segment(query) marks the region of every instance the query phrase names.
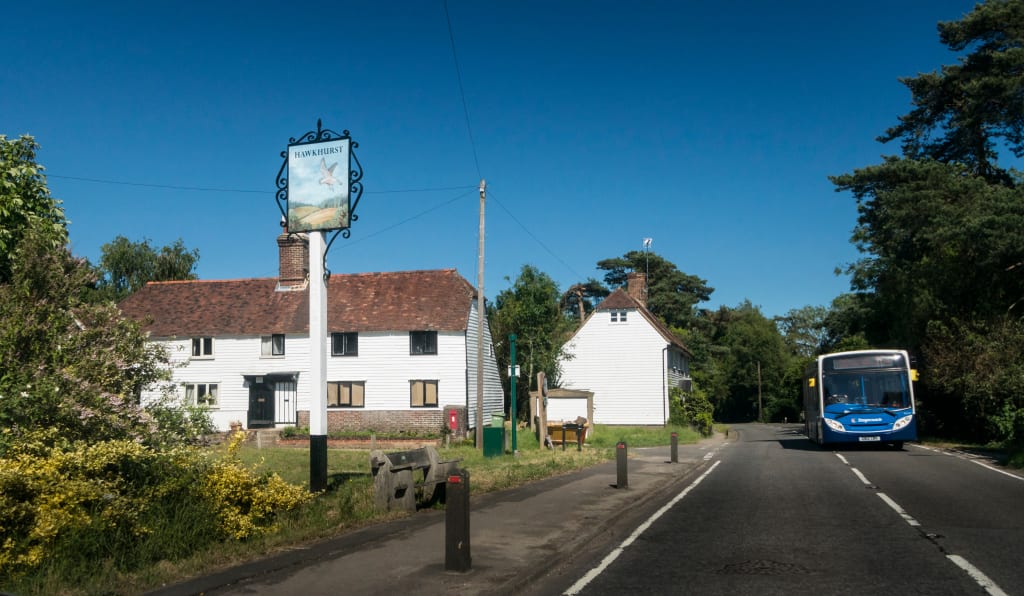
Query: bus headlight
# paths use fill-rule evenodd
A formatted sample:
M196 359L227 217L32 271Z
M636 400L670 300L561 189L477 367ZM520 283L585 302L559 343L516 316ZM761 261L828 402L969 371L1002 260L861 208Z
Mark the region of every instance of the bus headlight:
M902 429L908 426L913 419L913 415L909 415L896 420L892 429L893 431L897 431Z
M828 418L824 418L825 424L831 429L838 432L845 432L845 427L841 423L836 420Z

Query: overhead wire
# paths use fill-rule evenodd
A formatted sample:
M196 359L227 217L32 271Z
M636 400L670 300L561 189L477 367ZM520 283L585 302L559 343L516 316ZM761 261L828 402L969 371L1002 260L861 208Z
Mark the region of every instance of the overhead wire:
M483 179L482 175L474 136L462 79L461 69L458 58L452 25L448 8L448 1L444 0L444 8L448 29L450 42L458 84L465 119L478 178Z
M480 167L477 148L473 131L461 72L447 0L444 0L444 8L453 58L463 110L465 120L478 177L482 180L483 176ZM488 194L503 211L539 245L578 278L584 278L577 272L528 229L522 222L495 197L492 190Z
M135 182L51 174L47 173L47 178L53 178L116 185L188 191L238 193L265 194L275 194L276 190L237 189L229 188L201 187ZM364 191L364 194L390 194L424 192L436 192L476 188L476 185L462 185L458 186L434 187L402 189L388 189L372 191Z
M489 195L500 208L528 235L549 254L553 257L575 276L579 279L585 279L577 271L552 250L542 241L507 208L497 199L492 190Z

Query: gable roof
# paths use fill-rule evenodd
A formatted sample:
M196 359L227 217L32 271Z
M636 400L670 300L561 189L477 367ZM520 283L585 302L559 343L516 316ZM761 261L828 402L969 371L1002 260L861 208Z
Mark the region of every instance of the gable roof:
M611 292L603 301L599 303L588 317L587 322L597 313L603 311L630 309L636 309L667 342L692 357L692 353L682 342L663 322L624 289L620 287Z
M151 282L119 304L123 315L143 322L143 330L155 337L190 336L254 335L280 333L308 333L309 317L309 289L277 291L277 278ZM432 330L441 331L465 331L476 290L453 269L332 275L327 284L327 332Z

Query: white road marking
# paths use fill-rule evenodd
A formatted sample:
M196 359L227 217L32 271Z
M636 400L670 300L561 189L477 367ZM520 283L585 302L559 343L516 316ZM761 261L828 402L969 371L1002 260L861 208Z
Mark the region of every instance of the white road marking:
M611 552L594 568L589 571L580 579L564 592L565 595L573 595L577 594L594 579L604 572L613 561L660 517L698 485L722 462L718 460L712 466L693 482L639 526L634 531L623 543Z
M1014 479L1024 481L1024 477L1019 476L997 468L986 463L975 459L968 459L972 462L985 468L999 473L1007 476Z
M941 449L920 445L912 445L913 447L967 460L972 462L985 468L1017 480L1024 481L1024 477L1002 470L973 457L968 456L960 452Z
M847 459L842 455L838 453L835 453L836 457L840 459L844 464L849 465L850 465Z
M919 527L920 523L906 512L905 510L884 493L878 491L877 495L902 517L910 526Z
M861 480L863 484L867 486L871 486L871 482L856 468L851 468L851 471Z
M968 575L991 596L1007 596L1007 594L992 580L962 557L958 555L947 555L947 558L959 567L968 573Z

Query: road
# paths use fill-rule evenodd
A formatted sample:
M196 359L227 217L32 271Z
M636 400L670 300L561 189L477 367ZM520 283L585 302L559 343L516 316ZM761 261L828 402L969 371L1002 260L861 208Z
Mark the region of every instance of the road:
M808 442L797 425L743 425L711 455L710 465L668 502L649 505L651 516L623 541L589 549L524 591L537 594L576 593L587 595L634 593L667 594L894 594L1024 594L1024 479L963 455L911 445L900 451L882 448L823 449Z

